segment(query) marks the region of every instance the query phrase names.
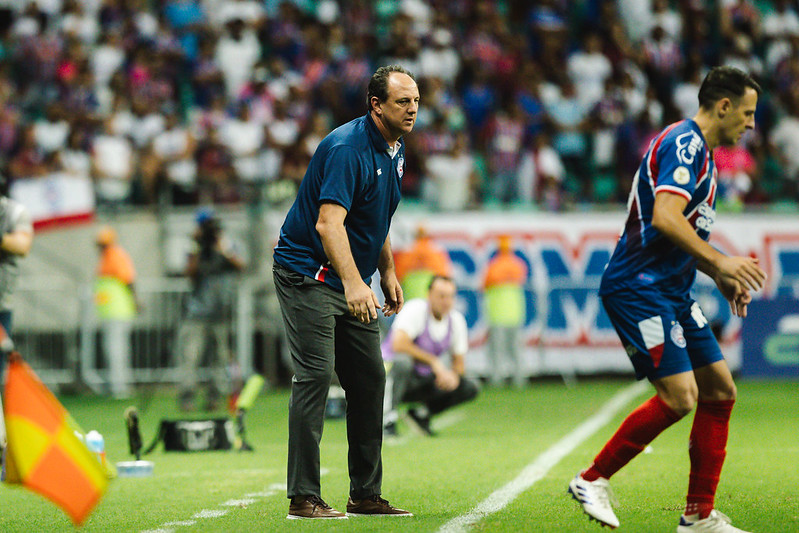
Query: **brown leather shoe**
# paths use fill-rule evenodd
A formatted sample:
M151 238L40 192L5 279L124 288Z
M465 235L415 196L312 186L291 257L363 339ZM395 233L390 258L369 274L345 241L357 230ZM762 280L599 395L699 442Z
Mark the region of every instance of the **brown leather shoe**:
M360 500L356 500L348 499L347 507L347 515L353 515L384 516L413 516L411 512L391 506L388 501L380 497L380 495L376 495Z
M336 510L326 504L319 496L311 495L309 496L296 496L291 499L287 519L347 519L346 514Z

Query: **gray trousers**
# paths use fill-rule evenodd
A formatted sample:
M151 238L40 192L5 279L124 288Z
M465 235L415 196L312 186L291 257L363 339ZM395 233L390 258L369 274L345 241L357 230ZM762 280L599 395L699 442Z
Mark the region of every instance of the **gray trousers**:
M495 385L501 384L505 378L510 376L517 385L523 384L528 376L523 374L523 362L520 341L521 326L501 326L491 325L489 329L488 344L488 358L491 369L490 382Z
M294 370L289 408L289 426L287 496L321 495L319 447L322 435L326 399L334 370L345 393L347 405L348 464L350 481L350 495L354 500L381 494L382 474L382 410L386 376L381 354L378 324L376 320L364 325L349 314L344 295L324 284L275 264L273 270L276 291L281 308Z
M130 396L132 379L131 368L131 340L132 320L121 320L107 319L101 322L103 349L108 366L108 381L111 395L118 398L125 398Z

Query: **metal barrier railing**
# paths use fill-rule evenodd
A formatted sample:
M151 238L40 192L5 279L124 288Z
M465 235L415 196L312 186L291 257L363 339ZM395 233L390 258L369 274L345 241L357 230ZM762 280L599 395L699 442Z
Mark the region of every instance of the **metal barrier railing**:
M17 348L46 384L61 385L82 382L96 392L103 392L108 381L107 361L103 353L99 324L95 316L92 283L76 283L69 280L24 278L17 288L11 302L15 320L13 335ZM190 287L186 278L150 278L137 280L136 289L141 308L131 325L131 375L136 384L180 382L180 347L178 343L178 333ZM233 310L230 328L230 341L238 372L246 377L253 370L253 336L255 325L255 306L253 284L245 280L237 284L233 300ZM200 378L211 373L209 368L200 368Z

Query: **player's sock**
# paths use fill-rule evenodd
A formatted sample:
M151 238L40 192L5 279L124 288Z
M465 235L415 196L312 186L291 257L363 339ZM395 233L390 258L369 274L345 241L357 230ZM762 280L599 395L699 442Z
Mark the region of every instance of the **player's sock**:
M700 519L706 518L714 508L714 498L724 460L726 455L726 447L730 415L735 400L713 401L706 401L700 400L697 405L690 438L689 452L691 467L685 515L698 514Z
M596 457L593 464L581 474L586 481L593 481L601 477L608 479L637 455L658 435L668 427L678 421L681 417L656 395L642 404L627 417L616 432L606 444Z

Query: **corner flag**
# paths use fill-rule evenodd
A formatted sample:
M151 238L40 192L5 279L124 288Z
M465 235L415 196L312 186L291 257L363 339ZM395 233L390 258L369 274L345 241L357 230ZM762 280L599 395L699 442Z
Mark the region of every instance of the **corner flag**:
M62 508L78 526L82 524L105 492L109 482L108 471L76 435L78 428L65 409L16 352L12 352L9 357L6 375L4 408L7 438L6 461L6 483L19 484L41 494Z

